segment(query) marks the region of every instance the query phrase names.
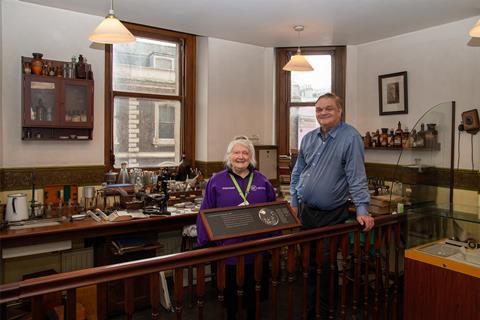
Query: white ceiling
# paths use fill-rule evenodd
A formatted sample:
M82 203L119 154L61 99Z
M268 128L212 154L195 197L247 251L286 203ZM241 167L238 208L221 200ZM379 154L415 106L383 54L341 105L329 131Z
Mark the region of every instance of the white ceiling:
M121 20L211 37L268 47L332 45L353 45L368 42L480 15L480 0L167 0L114 0L115 15ZM110 0L22 0L28 2L101 16L105 16L110 6ZM292 27L297 24L305 25L305 29L300 35L300 41Z

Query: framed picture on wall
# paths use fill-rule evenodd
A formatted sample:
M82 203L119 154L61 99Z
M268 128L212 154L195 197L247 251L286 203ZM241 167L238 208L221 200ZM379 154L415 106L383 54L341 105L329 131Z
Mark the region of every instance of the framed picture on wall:
M382 75L378 76L379 94L379 115L402 114L408 114L408 101L407 78L407 71Z

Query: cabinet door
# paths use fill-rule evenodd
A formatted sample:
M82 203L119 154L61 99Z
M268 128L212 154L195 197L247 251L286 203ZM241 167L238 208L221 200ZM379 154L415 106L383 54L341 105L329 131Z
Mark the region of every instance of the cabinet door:
M70 127L93 128L93 81L65 80L63 81L62 94L61 113L60 117L62 126L66 127Z
M24 125L38 127L52 127L58 125L59 119L59 87L58 80L52 77L47 77L31 75L24 75L24 113L23 117Z

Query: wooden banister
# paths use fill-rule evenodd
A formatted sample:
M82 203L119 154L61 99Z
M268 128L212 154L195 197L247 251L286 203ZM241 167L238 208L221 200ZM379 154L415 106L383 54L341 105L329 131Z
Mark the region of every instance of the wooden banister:
M45 294L67 290L67 301L65 313L72 318L75 312L75 288L93 285L99 285L98 295L102 296L102 290L108 282L120 280L124 281L125 293L125 302L124 306L126 317L131 318L134 313L132 279L147 274L150 278L150 299L152 307L152 320L159 317L159 271L175 270L174 304L177 320L182 318L184 296L183 283L183 271L195 265L197 271L197 283L196 292L197 298L198 318L203 319L205 287L205 265L215 263L218 293L219 319L224 319L225 259L235 256L238 260L236 279L238 287L238 306L245 303L243 292L245 263L245 255L254 255L255 300L259 306L262 275L262 253L271 252L271 302L270 317L277 320L277 298L280 274L281 248L287 248L287 258L286 265L288 278L288 318L294 318L293 285L296 268L297 245L301 246L301 264L303 271L303 289L304 305L298 310L306 319L308 307L306 303L308 276L309 272L316 271L316 294L315 313L320 317L320 285L322 277L328 277L329 295L329 315L332 319L336 317L336 308L342 318L359 318L358 312L363 311L363 318L368 318L371 309L375 318L397 312L396 303L399 290L398 285L400 251L402 244L400 224L406 220L405 214L375 217L375 228L370 232L361 232L362 226L355 223L306 230L278 236L225 246L200 249L164 256L64 273L7 284L0 286L0 305L26 298L33 298L33 312L40 312L41 298ZM342 258L342 286L340 294L341 298L336 307L335 290L337 258L338 249ZM388 256L391 245L395 252L395 273L392 280L393 292L381 291L390 289ZM369 277L372 265L374 261L375 271L375 293L373 299L369 301ZM323 249L326 242L329 248L329 275L322 273ZM348 280L353 282L353 294L351 304L348 304L346 287ZM360 304L361 280L363 274L363 309ZM372 236L375 255L370 257ZM315 260L311 261L310 252L315 249ZM99 310L100 319L105 317L105 311ZM256 309L256 319L260 318L260 308ZM384 263L381 256L385 251L387 255ZM362 244L360 237L361 233L365 240ZM353 272L346 274L350 266ZM239 313L243 312L239 306Z

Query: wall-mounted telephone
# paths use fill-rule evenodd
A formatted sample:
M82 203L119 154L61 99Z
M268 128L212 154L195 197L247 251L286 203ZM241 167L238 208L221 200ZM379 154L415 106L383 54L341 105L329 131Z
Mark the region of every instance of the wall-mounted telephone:
M471 134L476 134L480 129L480 123L479 119L478 110L477 109L473 109L463 112L462 115L463 129L467 132Z

